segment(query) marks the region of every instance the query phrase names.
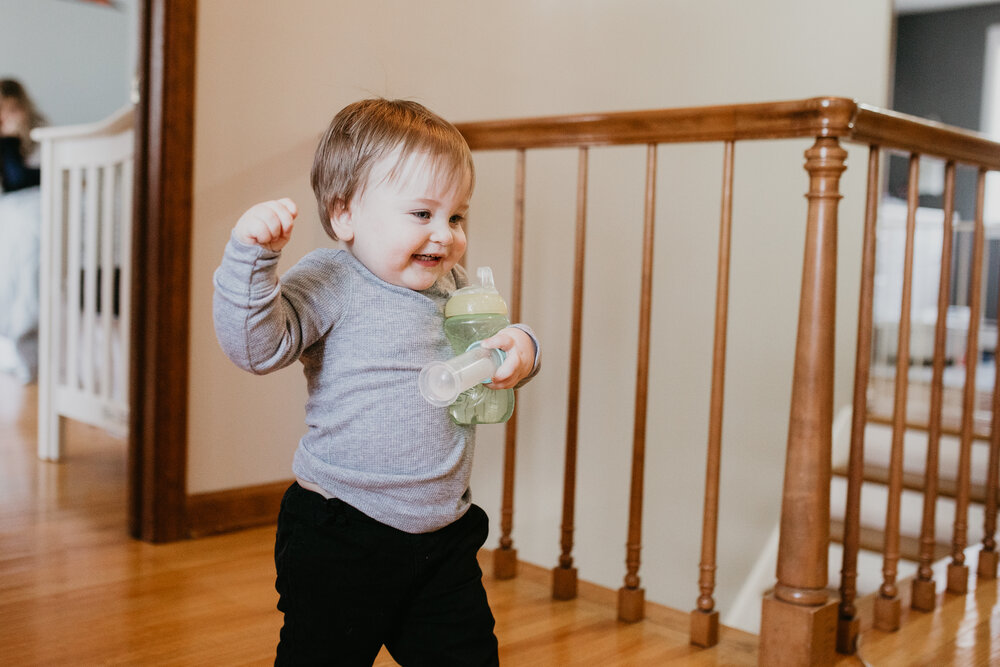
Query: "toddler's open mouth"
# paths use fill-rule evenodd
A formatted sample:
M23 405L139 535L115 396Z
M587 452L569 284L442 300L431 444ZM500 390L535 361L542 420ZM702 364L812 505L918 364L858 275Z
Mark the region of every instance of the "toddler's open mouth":
M414 254L413 256L416 261L420 262L435 263L439 262L443 258L441 255L423 254Z

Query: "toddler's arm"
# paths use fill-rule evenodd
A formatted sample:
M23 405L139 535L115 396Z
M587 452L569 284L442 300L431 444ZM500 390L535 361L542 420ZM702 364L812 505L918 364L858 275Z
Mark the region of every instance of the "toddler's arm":
M513 388L528 380L537 373L539 365L539 352L535 337L526 331L527 327L522 324L505 328L493 336L482 341L482 347L501 349L507 353L506 359L497 370L491 383L486 386L492 389L502 389Z
M213 303L213 313L216 335L224 352L239 367L254 373L266 373L286 366L294 362L305 348L318 336L315 313L308 307L301 286L294 284L285 284L277 278L277 267L281 249L289 241L297 207L289 198L257 204L246 211L234 226L220 266L214 276L215 293Z

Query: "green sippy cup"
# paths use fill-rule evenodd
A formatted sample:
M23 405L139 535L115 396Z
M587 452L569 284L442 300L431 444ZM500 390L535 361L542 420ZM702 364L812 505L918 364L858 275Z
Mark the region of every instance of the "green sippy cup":
M477 268L478 285L473 285L457 290L445 305L445 333L456 355L460 355L478 347L478 343L510 325L507 306L499 292L495 289L492 270L488 267ZM491 375L461 393L449 408L450 415L457 424L482 424L501 423L508 420L514 409L515 398L513 389L492 390L482 384L489 381ZM502 351L492 351L498 360L493 364L500 364L504 356Z

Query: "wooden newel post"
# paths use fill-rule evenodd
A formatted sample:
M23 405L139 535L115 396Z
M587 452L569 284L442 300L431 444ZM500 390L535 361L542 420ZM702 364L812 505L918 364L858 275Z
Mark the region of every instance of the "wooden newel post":
M831 438L832 421L837 242L837 210L840 198L839 183L847 154L834 137L820 137L805 154L810 181L801 295L782 502L776 586L773 593L764 597L759 659L760 665L826 665L835 654L837 604L826 593L830 518Z

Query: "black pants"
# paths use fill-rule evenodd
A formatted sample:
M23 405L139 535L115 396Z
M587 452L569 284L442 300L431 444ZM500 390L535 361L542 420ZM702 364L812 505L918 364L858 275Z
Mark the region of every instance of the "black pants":
M285 614L275 665L371 665L383 643L400 665L469 666L498 665L497 641L476 555L488 536L488 518L481 508L473 505L461 519L437 531L423 534L409 534L384 525L337 499L329 500L294 483L285 493L279 515L275 549L276 587L280 597L277 608Z

